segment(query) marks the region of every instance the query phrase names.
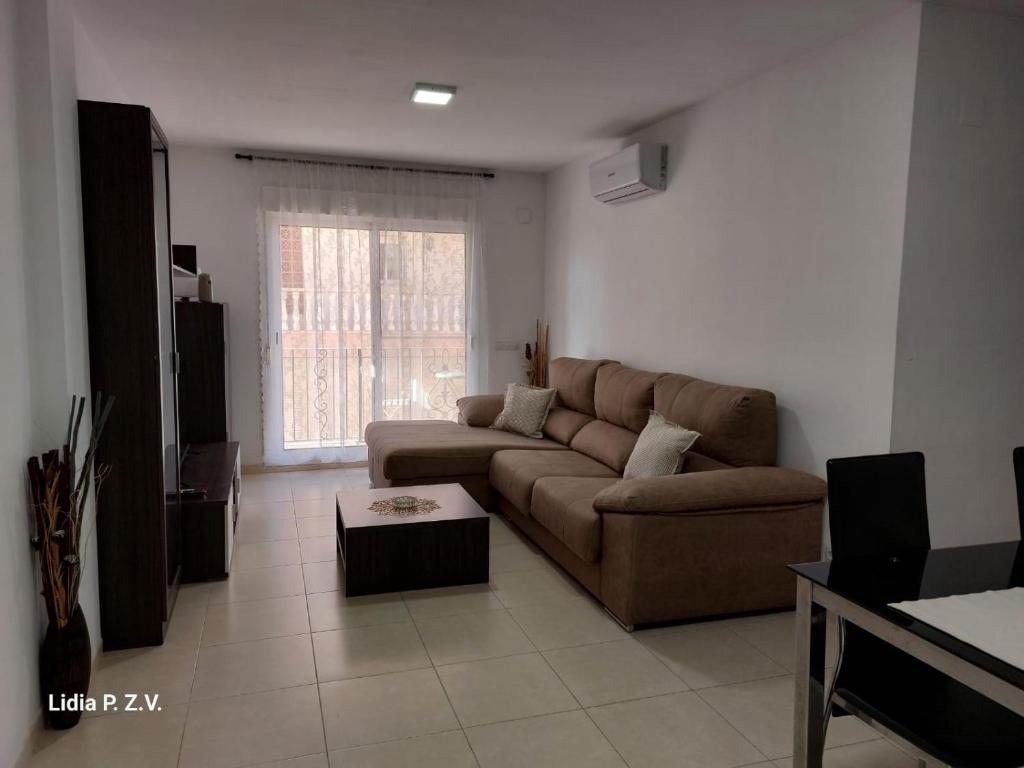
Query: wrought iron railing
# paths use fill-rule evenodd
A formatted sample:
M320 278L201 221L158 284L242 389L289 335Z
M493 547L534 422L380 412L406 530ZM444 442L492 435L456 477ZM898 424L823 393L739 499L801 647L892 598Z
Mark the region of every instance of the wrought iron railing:
M286 331L330 331L369 332L371 328L371 298L369 292L347 291L322 291L315 295L310 290L281 290L282 329ZM460 293L403 294L386 290L381 293L380 315L382 332L431 333L465 333L465 295Z
M291 449L337 445L358 445L362 443L366 424L375 419L435 419L454 420L457 415L456 400L465 394L465 349L460 339L459 343L426 347L383 348L380 353L380 370L375 378L374 357L369 349L323 349L307 348L282 350L284 448ZM374 408L375 388L379 404Z

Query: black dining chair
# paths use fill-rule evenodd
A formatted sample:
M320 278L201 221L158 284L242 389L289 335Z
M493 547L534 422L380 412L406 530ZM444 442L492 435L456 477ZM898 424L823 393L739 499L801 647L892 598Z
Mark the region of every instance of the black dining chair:
M833 459L826 463L828 490L830 532L834 557L852 557L877 554L892 554L909 549L928 549L930 545L923 454L912 452Z
M959 768L1017 768L1024 765L1024 719L980 694L854 625L840 626L841 653L829 700L832 716L855 715L899 744L923 765L942 764ZM930 545L923 454L917 452L833 459L827 462L830 536L833 560L878 555L903 558L909 563L921 563Z
M1024 445L1013 449L1013 461L1016 486L1021 538L1024 539Z

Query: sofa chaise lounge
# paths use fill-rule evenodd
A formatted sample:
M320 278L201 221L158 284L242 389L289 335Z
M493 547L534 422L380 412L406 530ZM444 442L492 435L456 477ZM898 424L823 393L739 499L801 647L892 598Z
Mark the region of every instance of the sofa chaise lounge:
M795 582L785 564L819 559L826 484L819 478L801 471L776 467L776 410L774 394L763 390L715 384L683 375L636 370L612 361L561 358L551 361L550 378L558 396L543 428L544 438L532 438L488 428L503 407L502 395L469 396L459 400L460 422L416 421L373 422L365 429L373 487L459 482L486 510L501 513L585 587L626 627L708 616L788 608L795 603ZM652 409L701 435L676 475L622 480L623 469Z

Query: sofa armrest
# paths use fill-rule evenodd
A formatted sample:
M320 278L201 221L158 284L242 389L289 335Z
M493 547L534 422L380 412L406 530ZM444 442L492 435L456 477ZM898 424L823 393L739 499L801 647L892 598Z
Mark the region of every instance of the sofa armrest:
M459 411L458 423L472 427L490 427L504 407L504 395L500 394L494 395L481 395L465 396L456 400Z
M704 511L724 511L768 506L802 504L824 501L827 491L826 483L818 477L801 471L774 467L744 467L624 480L598 493L593 506L600 511L627 513L680 513Z

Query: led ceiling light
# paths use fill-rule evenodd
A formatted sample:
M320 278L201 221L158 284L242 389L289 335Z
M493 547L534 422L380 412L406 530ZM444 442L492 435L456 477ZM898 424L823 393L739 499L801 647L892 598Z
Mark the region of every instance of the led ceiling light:
M456 92L455 86L425 83L416 83L412 95L411 99L414 103L444 106L448 105Z

